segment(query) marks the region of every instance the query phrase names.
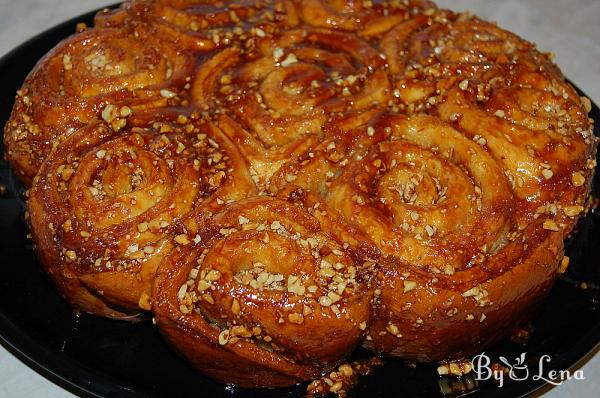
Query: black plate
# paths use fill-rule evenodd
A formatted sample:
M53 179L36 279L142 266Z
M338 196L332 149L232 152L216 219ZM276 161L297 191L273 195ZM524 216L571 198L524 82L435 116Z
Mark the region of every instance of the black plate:
M196 372L170 350L151 323L131 324L84 315L74 316L69 306L59 296L36 262L22 217L24 205L20 195L22 191L4 161L0 161L0 183L9 189L9 194L0 198L0 343L30 367L57 384L79 395L90 396L123 396L301 397L307 385L275 390L252 390L229 387L216 383ZM528 366L537 370L538 358L544 354L551 355L552 361L545 369L573 369L600 342L600 312L598 304L600 279L600 252L600 214L593 212L580 221L577 231L567 245L567 253L572 261L566 275L560 277L533 324L531 336L526 346L505 340L487 351L494 361L501 355L513 359L526 350ZM515 397L529 394L545 385L543 380L508 382L502 389L491 382L475 382L471 379L459 380L441 380L433 364L412 365L400 360L386 360L385 365L376 368L371 375L362 377L359 384L351 393L350 397L442 397L441 384L452 385L459 396L465 392L474 397ZM0 60L0 127L8 119L16 91L35 62L60 40L73 32L76 22L92 23L94 13L89 13L52 28L20 46ZM597 198L600 185L600 173L596 173L593 190ZM591 116L600 124L600 111L594 104ZM587 282L588 289L581 289L581 282ZM356 356L367 356L360 349ZM0 142L0 154L4 150Z

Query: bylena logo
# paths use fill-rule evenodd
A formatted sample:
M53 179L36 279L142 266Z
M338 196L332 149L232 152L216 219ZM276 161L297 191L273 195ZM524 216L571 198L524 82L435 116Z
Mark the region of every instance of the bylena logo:
M534 368L530 369L531 364L526 361L526 353L524 352L512 361L502 356L498 358L501 363L492 363L491 359L484 352L475 356L471 362L475 379L479 381L492 379L497 381L500 387L504 386L505 378L515 381L521 381L531 379L535 381L541 380L553 385L560 385L566 380L584 380L585 378L582 370L578 370L572 373L568 370L547 370L551 360L550 355L542 355L536 363L532 363Z

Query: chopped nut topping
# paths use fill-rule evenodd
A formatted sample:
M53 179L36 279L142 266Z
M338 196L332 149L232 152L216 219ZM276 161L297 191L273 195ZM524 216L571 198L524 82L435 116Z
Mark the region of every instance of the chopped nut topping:
M585 178L581 172L574 172L572 175L572 184L577 187L581 186L585 184Z
M562 259L558 269L558 273L561 274L565 273L568 267L570 262L570 258L568 256L564 256Z
M180 244L185 245L189 244L190 243L189 240L185 234L180 234L175 237L175 241Z
M488 297L489 292L480 285L478 285L464 292L462 296L466 298L471 297L477 302L479 306L484 306L490 304Z
M386 330L391 334L399 338L403 336L399 333L399 330L397 326L394 324L390 323L386 326Z
M547 230L554 231L559 231L560 229L559 227L554 220L550 219L546 219L543 224L543 228Z
M437 368L438 374L442 376L451 375L460 377L465 375L471 372L472 368L471 363L468 360L453 362L441 365Z
M580 98L582 103L587 113L590 113L592 109L592 107L590 99L584 96L583 96L581 97Z
M307 387L307 397L313 398L323 396L328 393L332 393L339 397L343 397L347 396L347 392L358 382L358 376L368 374L372 371L372 367L376 365L381 365L384 363L379 359L373 356L372 358L359 362L346 363L341 365L335 370L328 373L324 376L310 383Z
M238 300L234 298L232 304L231 310L233 314L238 315L240 312L240 306Z
M218 341L220 345L224 345L228 343L230 339L230 331L227 329L222 331L221 332L218 337Z
M564 213L569 217L573 218L578 216L584 209L584 207L580 205L575 205L571 206L565 206L563 209Z
M149 312L152 308L152 303L151 298L147 293L143 292L142 293L138 301L138 306L143 309Z
M237 272L234 276L235 281L243 285L250 286L255 289L263 289L285 291L286 287L283 282L285 278L283 274L276 274L268 272L263 264L256 262L251 269L244 269Z
M404 288L404 293L406 293L416 288L417 284L415 281L410 281L406 280L403 282Z
M76 252L72 250L67 250L66 252L65 250L65 255L68 261L75 261L77 258Z
M288 320L292 323L298 324L302 324L304 322L304 318L302 314L296 313L290 313L288 316Z
M175 97L176 95L175 93L169 90L165 89L161 89L160 91L160 95L165 98L169 99Z
M132 111L128 106L123 106L119 109L119 113L121 117L127 117L131 115Z
M217 270L213 270L215 269L211 270L210 270L203 279L210 282L218 280L221 276L221 273Z
M142 222L137 225L137 230L141 233L142 233L148 230L149 227L147 222Z
M319 302L322 306L327 307L331 306L333 302L328 296L323 296L319 297Z
M73 65L72 64L70 55L66 54L64 55L63 56L63 66L65 70L71 70Z
M116 107L113 105L109 104L107 105L106 105L102 112L102 117L104 121L109 122L110 122L115 119L116 115L115 116L116 111Z
M283 56L284 52L285 51L281 48L277 47L278 48L275 48L273 53L273 57L275 61L279 61L279 59Z
M288 66L298 62L298 61L297 57L293 54L288 54L286 58L281 62L281 66L287 67Z
M553 175L553 174L552 170L547 169L543 169L542 172L543 177L546 179L551 179Z

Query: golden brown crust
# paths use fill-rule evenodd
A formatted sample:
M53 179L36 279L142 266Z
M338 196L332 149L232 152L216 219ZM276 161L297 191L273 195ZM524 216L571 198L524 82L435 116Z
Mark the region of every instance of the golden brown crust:
M313 147L326 136L327 122L331 115L351 109L350 116L358 119L376 104L386 103L391 96L389 80L383 68L385 63L377 51L360 38L337 32L309 28L270 34L252 39L252 48L248 50L232 47L226 49L207 60L197 73L192 86L192 94L195 104L199 109L214 114L220 127L233 139L241 145L250 162L258 183L262 187L268 186L270 177L288 160ZM354 81L351 88L335 82L345 76L353 76Z
M349 242L343 239L351 229L333 214L329 217L319 209L321 202L313 202L301 191L295 191L285 200L266 197L258 197L241 201L214 216L206 232L199 243L189 248L180 246L162 267L155 286L153 309L159 328L172 345L197 367L217 380L244 386L285 386L316 377L348 355L362 339L369 322L374 286L371 279L374 262L364 260L365 253L377 254L376 250L360 239L361 233L354 233ZM231 372L239 366L253 371ZM211 362L201 355L212 351Z
M429 116L416 116L409 119L398 117L386 119L374 129L391 130L388 138L373 145L369 152L359 160L350 161L339 178L329 187L327 201L350 221L368 233L384 254L396 257L410 264L449 273L468 265L470 261L484 250L494 252L502 245L512 226L512 196L507 181L497 177L503 172L483 148L437 119Z
M390 256L382 260L378 280L381 291L369 337L365 342L366 347L385 354L422 361L438 361L468 358L507 335L515 325L528 321L553 284L556 271L563 255L561 233L541 230L538 223L499 251L488 261L448 275L428 272L418 267L402 263Z
M76 307L95 314L124 319L142 309L153 309L162 334L191 364L218 380L246 386L284 386L314 377L335 366L359 343L381 354L424 361L456 359L486 348L528 317L549 291L563 255L563 243L585 208L595 165L596 140L588 114L590 106L566 81L550 57L517 36L479 18L439 9L429 1L258 0L224 3L207 0L129 0L117 9L98 13L95 27L68 38L41 60L25 82L4 133L8 159L26 184L34 179L29 202L32 232L40 260L62 292ZM129 164L147 177L128 172ZM310 242L324 246L315 251Z
M176 44L177 48L197 52L207 52L230 46L240 41L240 36L246 35L248 29L241 29L246 24L251 25L255 24L260 25L266 29L268 25L274 26L275 24L292 25L295 17L288 18L287 14L292 8L289 0L245 0L233 2L219 2L207 0L192 1L184 0L132 0L125 3L129 16L128 22L150 29L153 35L157 35Z
M82 127L97 117L107 116L103 113L107 104L126 106L133 110L151 109L176 104L179 98L175 95L182 90L186 79L190 74L193 61L171 45L146 35L139 30L119 27L115 28L91 28L70 37L63 41L37 63L18 93L11 117L5 128L4 139L7 157L14 169L16 175L29 185L37 172L43 159L50 153L51 149L75 130Z
M116 131L102 121L97 121L73 133L45 160L29 194L30 220L35 243L44 265L55 280L64 296L82 310L101 315L120 316L102 308L98 310L95 299L89 304L87 300L91 293L107 305L134 311L149 309L148 299L156 270L184 230L193 230L195 223L185 219L206 217L229 201L235 201L254 193L254 185L236 148L215 126L192 115L188 118L181 115L177 121L152 123L149 127L134 117L127 122L131 125Z

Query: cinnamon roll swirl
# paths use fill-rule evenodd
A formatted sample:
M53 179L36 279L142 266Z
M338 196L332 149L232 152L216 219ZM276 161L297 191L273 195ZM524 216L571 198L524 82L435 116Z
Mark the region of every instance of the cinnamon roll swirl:
M324 125L332 114L350 111L355 117L387 102L390 95L390 83L384 69L385 62L376 51L363 40L337 32L307 28L299 30L291 30L279 35L269 36L253 40L249 50L235 47L224 50L205 62L197 74L192 86L193 97L197 108L215 115L219 125L231 138L242 145L261 186L267 186L270 178L286 160L303 152L325 136Z
M264 31L268 32L278 29L278 25L291 26L297 24L297 18L290 0L261 0L223 1L197 0L130 0L124 4L130 15L130 22L151 30L153 35L158 35L176 44L178 48L193 51L207 52L223 47L227 47L245 40L252 35ZM254 26L250 33L248 26Z
M488 153L477 144L433 117L417 116L409 119L394 117L384 121L389 125L375 128L392 129L387 139L376 144L367 155L350 163L339 178L330 187L327 196L330 205L371 236L383 253L396 256L404 261L452 274L485 246L487 250L494 251L510 229L513 200L508 181L502 177L502 170Z
M61 43L39 61L27 78L22 88L18 93L11 117L5 128L4 139L7 157L19 178L29 185L40 167L41 162L58 143L96 117L111 118L105 107L109 104L128 107L133 110L157 108L175 104L180 98L176 95L183 87L191 72L192 60L180 53L178 49L152 37L142 37L134 30L123 28L91 28L70 37Z
M503 296L501 302L511 301L511 308L502 311L515 313L507 316L517 319L523 307L528 307L530 293L544 286L558 265L562 246L561 239L534 228L521 233L514 217L514 200L508 179L503 176L502 169L484 148L436 118L430 116L384 117L375 128L390 130L388 137L375 145L365 156L350 162L339 178L332 183L327 194L327 203L374 240L384 256L379 262L378 286L381 290L367 346L384 353L421 360L440 360L472 354L483 340L487 343L506 332L501 322L491 316L498 304L490 293L509 281L523 269L544 263L544 272L511 284L511 293ZM538 240L544 249L537 247L533 254L523 248L522 234L528 235L525 241ZM449 331L464 328L458 337Z
M312 26L357 32L361 36L370 37L379 35L386 32L397 24L408 19L411 13L420 10L432 10L437 7L430 1L417 1L394 2L363 1L321 0L296 0L302 21Z
M180 115L176 121L154 123L146 127L135 126L136 121L117 132L105 121L96 121L68 136L43 163L30 191L28 205L34 242L43 264L63 295L78 309L95 314L119 318L150 307L150 292L156 269L187 230L185 220L190 217L204 217L221 208L227 203L253 194L255 187L235 146L214 126L195 117Z
M342 360L360 342L369 323L374 286L371 276L374 263L367 257L377 257L377 250L329 211L320 209L321 202L302 197L306 194L300 190L291 192L287 200L264 197L257 197L236 203L214 217L194 245L177 247L166 263L161 268L155 285L153 309L159 329L178 352L196 367L216 380L249 387L285 386L316 377Z
M404 110L408 113L425 112L436 115L453 124L465 135L481 145L501 164L515 194L515 209L522 229L540 215L548 218L548 227L555 229L554 224L568 234L572 229L578 214L583 210L589 186L581 180L586 180L594 166L595 143L584 102L567 82L547 55L539 53L532 44L490 23L469 15L440 11L416 15L409 20L399 24L383 36L381 43L391 71L398 74L394 87L395 110Z

